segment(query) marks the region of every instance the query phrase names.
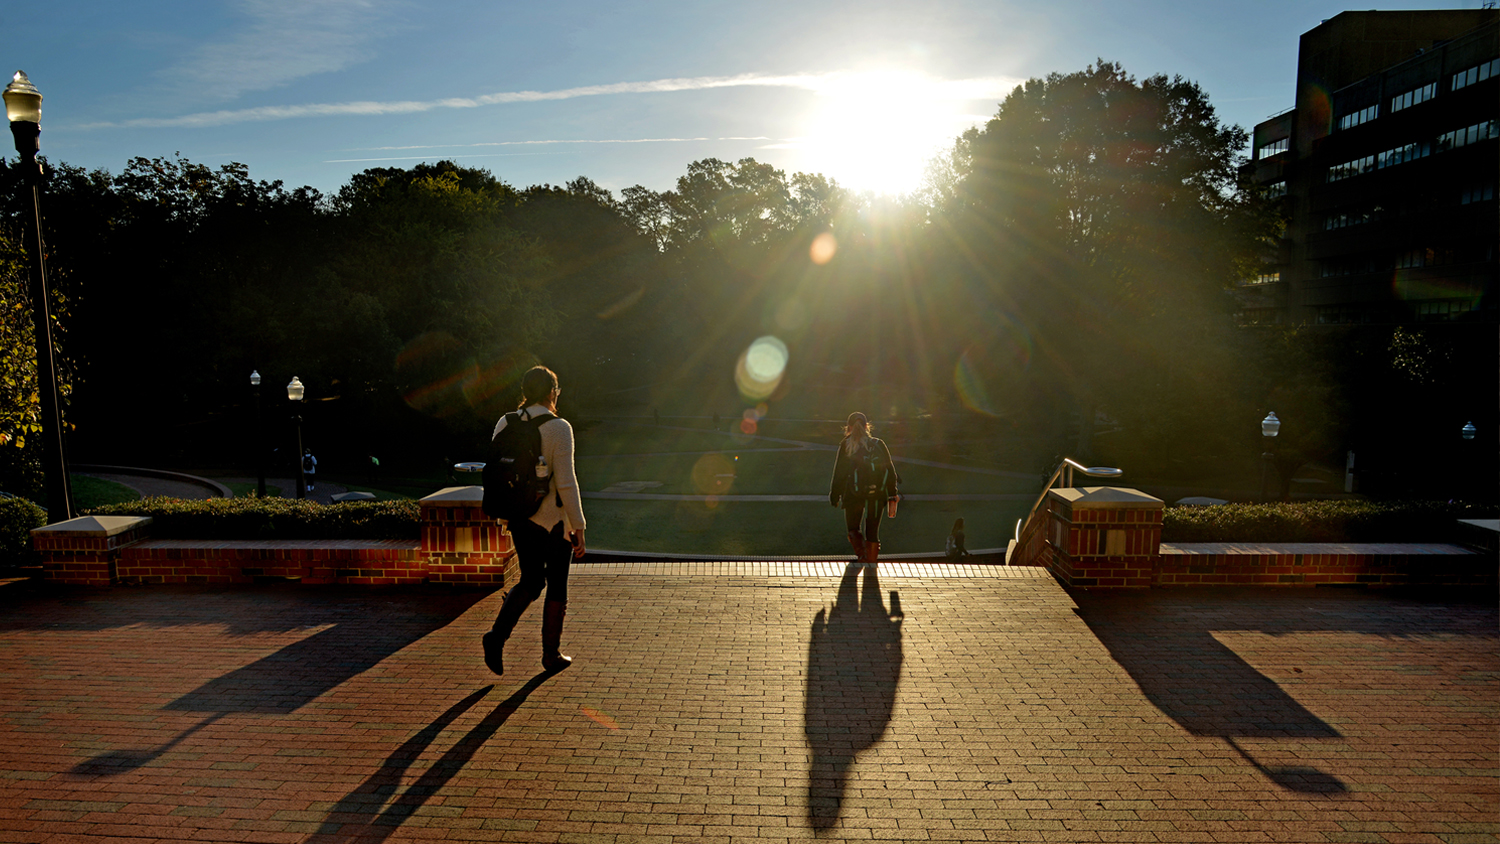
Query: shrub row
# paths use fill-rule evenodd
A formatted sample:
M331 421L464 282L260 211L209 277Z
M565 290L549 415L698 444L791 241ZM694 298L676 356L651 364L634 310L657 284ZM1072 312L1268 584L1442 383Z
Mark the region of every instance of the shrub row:
M1450 542L1458 537L1458 519L1496 518L1494 506L1434 501L1396 501L1322 500L1290 503L1247 504L1235 503L1203 507L1168 507L1163 514L1162 541L1169 542Z
M27 499L16 497L0 497L0 567L10 566L33 565L39 563L39 557L33 548L30 530L47 524L46 512L40 507Z
M155 497L90 509L89 515L115 515L148 516L154 519L149 532L155 539L420 539L420 508L418 502L410 500L368 501L324 505L305 500L276 498L244 498L192 500Z

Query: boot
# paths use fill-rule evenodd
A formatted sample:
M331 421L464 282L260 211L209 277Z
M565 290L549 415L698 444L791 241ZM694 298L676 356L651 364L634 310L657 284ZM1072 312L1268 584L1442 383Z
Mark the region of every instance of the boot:
M875 564L878 560L880 548L880 542L876 541L866 541L865 546L866 552L864 562Z
M848 540L855 553L856 562L863 562L866 551L866 544L862 535L857 531L848 531Z
M503 675L503 648L520 617L532 601L524 597L517 586L507 593L492 630L482 637L485 664L495 675Z
M563 670L571 664L572 658L559 652L560 638L567 605L565 601L556 601L548 600L544 604L542 639L543 654L542 663L545 670L553 672Z

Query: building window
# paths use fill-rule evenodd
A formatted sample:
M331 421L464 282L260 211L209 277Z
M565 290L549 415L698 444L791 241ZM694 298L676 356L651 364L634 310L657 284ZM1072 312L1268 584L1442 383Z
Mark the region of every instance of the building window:
M1375 170L1375 156L1364 156L1364 157L1330 167L1327 172L1327 182L1333 182L1357 176Z
M1468 127L1443 134L1438 139L1437 143L1440 150L1446 150L1455 149L1495 137L1500 136L1500 131L1497 131L1497 121L1489 120Z
M1475 301L1468 299L1450 299L1421 302L1415 304L1414 309L1417 321L1424 322L1449 321L1475 310Z
M1436 83L1433 82L1396 96L1392 99L1390 109L1392 113L1405 109L1431 99L1436 95Z
M1368 310L1361 305L1340 305L1324 306L1316 308L1316 323L1322 325L1363 324L1370 322L1370 315Z
M1454 74L1452 78L1451 90L1455 91L1488 79L1494 76L1500 75L1500 57Z
M1274 271L1270 272L1263 272L1247 280L1247 284L1251 285L1255 285L1276 283L1280 281L1280 275L1279 271Z
M1284 323L1284 312L1278 308L1254 308L1236 312L1235 317L1238 324L1242 326L1269 325L1278 325Z
M1460 196L1460 204L1464 205L1491 200L1495 199L1495 183L1477 183L1469 185L1462 190Z
M1384 214L1384 209L1381 205L1366 206L1340 209L1326 215L1324 219L1324 230L1333 230L1351 227L1365 224L1379 220Z
M1455 255L1452 249L1419 248L1398 253L1396 260L1396 267L1400 269L1442 266L1454 263Z
M1272 199L1284 198L1287 194L1287 184L1285 180L1279 181L1267 184L1265 188L1267 198Z
M1260 160L1285 151L1289 150L1289 137L1271 141L1258 148L1256 158Z
M1375 119L1378 115L1378 103L1343 115L1339 120L1338 128L1343 131Z

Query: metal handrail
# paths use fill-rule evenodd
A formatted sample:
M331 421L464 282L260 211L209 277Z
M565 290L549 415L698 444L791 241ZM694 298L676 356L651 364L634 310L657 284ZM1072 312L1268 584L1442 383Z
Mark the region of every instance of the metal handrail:
M1064 480L1063 487L1073 486L1073 474L1075 470L1091 477L1119 477L1123 475L1123 471L1117 468L1107 467L1086 467L1070 458L1064 458L1045 485L1040 495L1025 519L1017 521L1014 538L1019 546L1024 525L1029 524L1048 494L1060 477Z

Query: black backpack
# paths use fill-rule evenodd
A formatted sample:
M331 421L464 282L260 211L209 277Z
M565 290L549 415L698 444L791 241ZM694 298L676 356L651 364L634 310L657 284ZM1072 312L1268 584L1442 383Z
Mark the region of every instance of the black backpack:
M529 419L524 418L519 410L506 414L506 425L493 440L489 456L482 474L483 492L482 510L488 517L510 521L528 518L536 513L549 490L551 481L550 470L541 477L537 477L536 466L542 455L542 444L539 427L546 422L556 418L553 414L543 413Z
M846 497L852 501L865 501L878 498L883 493L884 469L880 451L876 445L876 441L872 439L865 447L850 455L852 466L847 483Z

